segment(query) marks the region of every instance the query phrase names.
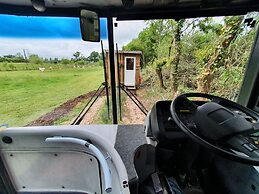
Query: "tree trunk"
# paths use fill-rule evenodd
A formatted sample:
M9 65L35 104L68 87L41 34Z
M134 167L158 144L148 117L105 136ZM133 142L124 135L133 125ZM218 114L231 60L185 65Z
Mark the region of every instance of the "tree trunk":
M202 75L198 78L197 82L198 86L198 89L197 90L202 93L208 93L210 92L211 84L213 80L214 76L213 78L213 73L208 70L210 69L205 69L209 71L208 72L204 71Z
M162 89L166 89L165 84L164 86L163 78L162 69L167 62L167 59L165 58L161 58L163 59L157 59L153 61L154 67L155 65L156 74L158 75L159 83L159 84Z
M214 73L216 69L224 65L224 62L226 58L227 49L230 45L235 39L240 32L241 30L240 25L243 20L243 16L233 16L231 17L226 17L225 24L224 28L223 26L222 32L220 37L220 41L214 52L208 60L206 64L205 62L204 68L197 80L198 89L198 92L205 93L209 93L211 89L211 85L213 81L214 77Z
M185 20L184 19L180 19L182 20L177 21L176 28L174 34L175 46L174 44L175 51L175 55L174 60L171 60L171 66L172 90L173 97L175 96L178 90L179 82L178 68L180 60L181 50L181 30L183 26Z
M159 83L160 87L164 89L166 89L165 84L164 86L163 78L162 69L160 68L156 68L156 74L158 75Z

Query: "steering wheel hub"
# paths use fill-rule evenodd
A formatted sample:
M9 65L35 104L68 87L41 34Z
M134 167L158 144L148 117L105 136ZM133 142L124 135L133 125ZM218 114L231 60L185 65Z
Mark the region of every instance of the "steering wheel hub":
M247 131L252 131L253 129L252 123L248 121L242 116L224 107L217 103L213 102L208 102L203 105L198 107L194 117L195 119L195 123L196 125L199 129L200 134L207 138L211 140L219 140L233 137L234 136L243 133Z

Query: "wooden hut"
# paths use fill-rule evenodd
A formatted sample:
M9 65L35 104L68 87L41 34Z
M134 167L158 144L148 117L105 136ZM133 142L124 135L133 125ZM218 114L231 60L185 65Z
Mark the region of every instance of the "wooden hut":
M140 87L141 81L140 68L142 52L140 51L118 51L119 67L120 83L125 85L126 86L130 89L136 89ZM106 65L108 83L110 83L110 68L109 57L109 53L107 50L105 59ZM118 76L117 57L117 53L115 53L115 65L116 83L118 83Z

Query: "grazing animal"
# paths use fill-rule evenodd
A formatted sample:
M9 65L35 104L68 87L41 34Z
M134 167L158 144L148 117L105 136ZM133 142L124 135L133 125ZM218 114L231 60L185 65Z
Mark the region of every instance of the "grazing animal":
M46 71L45 70L45 68L43 67L39 67L39 70L42 72Z

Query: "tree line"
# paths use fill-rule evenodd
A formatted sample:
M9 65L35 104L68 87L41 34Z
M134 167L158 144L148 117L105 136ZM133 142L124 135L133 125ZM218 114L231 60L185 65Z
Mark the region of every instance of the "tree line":
M15 54L17 55L10 55L0 56L0 62L11 63L28 63L35 64L52 63L56 64L58 63L65 64L63 65L72 64L85 65L98 62L102 60L102 55L99 53L95 51L91 52L89 56L87 57L86 57L80 52L78 51L74 53L72 58L61 58L63 59L55 58L43 58L36 54L31 54L27 56L25 54L23 55L20 53Z

